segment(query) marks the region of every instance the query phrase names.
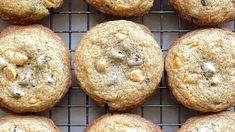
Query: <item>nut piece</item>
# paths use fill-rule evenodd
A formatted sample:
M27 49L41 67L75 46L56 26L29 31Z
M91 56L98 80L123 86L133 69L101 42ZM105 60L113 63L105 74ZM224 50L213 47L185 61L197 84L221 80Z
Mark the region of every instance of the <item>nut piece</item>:
M37 58L37 63L40 67L41 66L45 64L52 59L48 56L44 55L40 56Z
M12 81L15 80L17 75L15 69L11 67L5 67L3 70L3 72L6 76L8 79Z
M131 81L136 82L141 82L143 79L142 75L142 71L140 69L136 69L136 70L131 71L128 76Z
M98 72L101 73L105 72L106 71L106 67L107 65L105 60L103 59L100 60L95 63L95 67Z
M13 86L9 89L9 91L11 96L15 98L18 98L22 96L23 95L23 91L22 88L19 87L15 85Z
M181 63L181 60L179 56L174 56L173 65L174 70L175 69L179 69L181 65L182 61Z
M123 52L113 49L112 50L111 48L110 53L111 58L118 60L123 60L125 58L125 54L124 56Z
M128 58L127 62L129 66L135 66L142 65L144 61L143 60L140 56L139 54L134 54L129 57L131 58Z
M215 66L210 62L204 62L201 67L201 68L203 72L206 77L212 77L213 75L216 71Z
M28 57L23 54L20 53L12 50L7 50L7 51L3 53L3 57L12 63L16 65L22 66L23 65L27 62L28 58Z

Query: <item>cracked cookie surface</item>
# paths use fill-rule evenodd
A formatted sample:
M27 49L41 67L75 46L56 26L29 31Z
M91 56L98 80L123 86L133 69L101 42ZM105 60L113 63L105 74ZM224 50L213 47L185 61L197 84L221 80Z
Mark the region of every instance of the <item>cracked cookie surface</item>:
M83 90L98 103L97 104L102 106L106 104L113 110L122 111L131 108L137 107L143 103L149 96L153 94L160 82L163 71L163 62L162 51L149 30L145 26L124 20L117 21L112 21L100 24L96 26L86 33L82 38L75 51L75 72L78 82Z
M106 114L95 120L85 129L85 132L125 132L133 131L136 132L162 132L161 128L157 125L156 125L149 121L137 115L131 114Z
M45 17L49 15L49 9L52 8L56 8L60 7L63 3L63 0L0 0L0 18L4 20L8 21L13 24L27 24L34 23Z
M177 40L170 49L166 57L165 66L167 77L168 85L171 92L175 99L186 107L199 111L206 112L216 112L224 110L230 107L235 105L235 35L233 32L221 29L212 29L206 29L198 30L188 33Z
M138 16L142 16L148 12L153 5L154 0L86 0L86 2L94 7L100 11L104 13L117 16L128 17Z
M1 91L0 96L0 107L19 113L30 112L37 112L47 110L54 106L63 96L67 91L71 83L70 58L69 50L66 47L62 39L50 30L49 29L39 25L32 25L30 26L11 26L5 29L0 35L0 87Z
M59 128L55 125L51 119L39 116L26 115L22 116L18 115L6 115L8 116L1 117L0 120L0 132L60 132Z
M203 26L216 26L220 24L222 24L231 20L235 19L235 0L170 0L170 4L175 8L178 13L179 13L180 17L190 22L192 22L198 25Z
M202 115L189 118L181 127L177 132L231 132L235 131L235 125L234 127L235 121L235 113L233 112L226 111L222 112L213 114L203 115Z

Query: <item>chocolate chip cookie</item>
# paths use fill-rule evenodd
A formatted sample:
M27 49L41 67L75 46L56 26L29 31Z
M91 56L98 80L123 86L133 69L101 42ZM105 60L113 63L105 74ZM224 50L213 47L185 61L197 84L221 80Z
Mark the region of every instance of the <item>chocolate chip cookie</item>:
M153 5L154 0L86 0L87 3L94 7L98 10L106 14L108 14L116 16L129 17L138 16L142 16L148 12Z
M23 116L17 115L9 115L0 118L0 132L60 132L59 128L53 123L53 121L45 117L37 116L27 115Z
M111 21L100 24L94 27L83 36L75 51L75 72L78 82L83 90L92 98L96 101L98 105L104 106L106 104L113 110L120 111L140 106L149 96L153 94L160 82L163 71L163 60L162 51L147 27L125 20L119 20L117 21Z
M19 113L28 112L37 112L47 110L53 107L63 96L68 90L71 83L70 58L69 50L66 47L62 39L50 30L49 29L39 25L32 25L30 26L11 26L2 31L0 35L0 103L0 107Z
M204 112L216 112L224 110L230 107L235 105L235 35L233 32L221 29L212 29L207 29L197 30L187 34L177 40L170 49L166 57L165 66L169 88L172 94L178 102L182 103L186 107L199 111Z
M92 122L85 130L85 132L133 132L162 132L161 128L160 127L145 119L137 115L131 114L108 114L104 115Z
M170 0L170 4L174 7L179 14L181 18L182 18L190 22L192 22L201 26L215 26L229 21L235 19L235 1L233 0Z
M204 115L192 117L187 120L178 131L179 132L234 132L235 130L235 125L234 127L235 121L235 113L233 112L225 111L220 113Z
M0 18L14 24L25 24L34 23L43 18L49 15L49 9L52 8L57 8L61 6L63 2L63 0L0 0Z

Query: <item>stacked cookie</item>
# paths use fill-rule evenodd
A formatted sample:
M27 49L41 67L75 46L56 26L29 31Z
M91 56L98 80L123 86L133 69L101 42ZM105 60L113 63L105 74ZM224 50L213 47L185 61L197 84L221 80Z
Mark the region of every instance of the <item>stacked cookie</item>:
M85 34L81 39L75 50L74 60L75 72L79 86L88 95L100 106L108 106L112 112L120 112L139 107L157 90L163 75L164 65L163 55L160 47L150 30L146 26L125 20L117 20L98 24ZM219 113L204 115L191 118L179 129L179 132L230 131L235 131L234 122L235 124L235 113L223 111L235 105L235 34L230 31L214 28L210 28L194 31L186 34L173 43L166 56L165 65L168 86L173 98L185 107L202 112L219 112ZM71 77L70 54L61 38L59 37L49 29L39 25L30 25L26 26L10 26L1 32L0 37L0 83L1 87L0 100L0 107L5 110L17 113L38 112L49 110L67 93L71 83ZM234 2L225 0L221 1L203 0L199 1L187 0L170 0L170 4L177 10L182 18L186 20L191 21L200 26L215 26L231 20L235 18L235 6ZM0 18L14 24L32 24L49 15L48 8L56 8L62 5L63 0L6 0L0 2ZM160 127L143 118L136 115L124 113L120 114L107 114L94 121L84 130L88 132L110 132L117 131L160 132L162 131ZM109 15L125 17L142 16L148 12L153 5L153 0L119 0L115 1L109 0L86 0L86 2L100 11ZM44 117L25 115L11 115L0 118L0 131L12 131L16 132L27 131L38 131L55 132L60 131L51 120Z

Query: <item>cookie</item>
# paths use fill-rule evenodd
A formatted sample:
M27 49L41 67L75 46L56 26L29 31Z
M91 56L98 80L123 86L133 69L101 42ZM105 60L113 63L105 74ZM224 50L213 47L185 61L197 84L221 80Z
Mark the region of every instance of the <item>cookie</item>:
M49 29L40 25L33 25L29 26L11 26L2 31L0 35L0 90L1 88L0 97L0 107L19 113L28 112L37 112L47 110L53 107L64 95L68 90L71 83L70 56L69 52L61 38L54 33Z
M170 91L176 100L188 108L203 112L216 112L224 110L230 107L235 105L235 38L235 34L230 31L219 29L212 29L207 29L197 30L187 34L177 40L169 50L165 62L165 67L167 75L167 80Z
M148 12L153 5L154 0L118 0L86 0L87 3L94 7L98 10L106 14L117 16L126 17L142 16Z
M92 98L96 101L98 105L104 106L106 104L111 108L109 109L120 111L140 106L149 96L153 94L160 82L163 71L163 60L162 51L149 30L145 26L124 20L118 20L116 21L110 21L98 25L93 28L84 35L75 50L75 72L79 84L84 91Z
M138 132L162 132L161 128L157 125L156 125L149 121L137 115L131 114L107 114L105 115L104 115L92 122L84 131L87 132L127 132L131 131Z
M20 115L6 115L8 116L1 117L0 120L0 132L60 132L59 128L54 124L52 120L45 117L29 115L24 116Z
M202 115L189 118L182 126L178 131L179 132L231 132L235 131L235 125L234 127L235 121L235 113L233 112L225 111L223 112L222 112L214 114Z
M0 0L0 18L9 22L13 24L25 24L34 23L49 15L49 9L52 8L57 8L61 6L63 2L63 0Z
M220 24L222 24L231 20L235 19L235 2L232 0L170 0L170 3L175 9L179 14L180 17L190 22L192 22L200 26L216 26Z

